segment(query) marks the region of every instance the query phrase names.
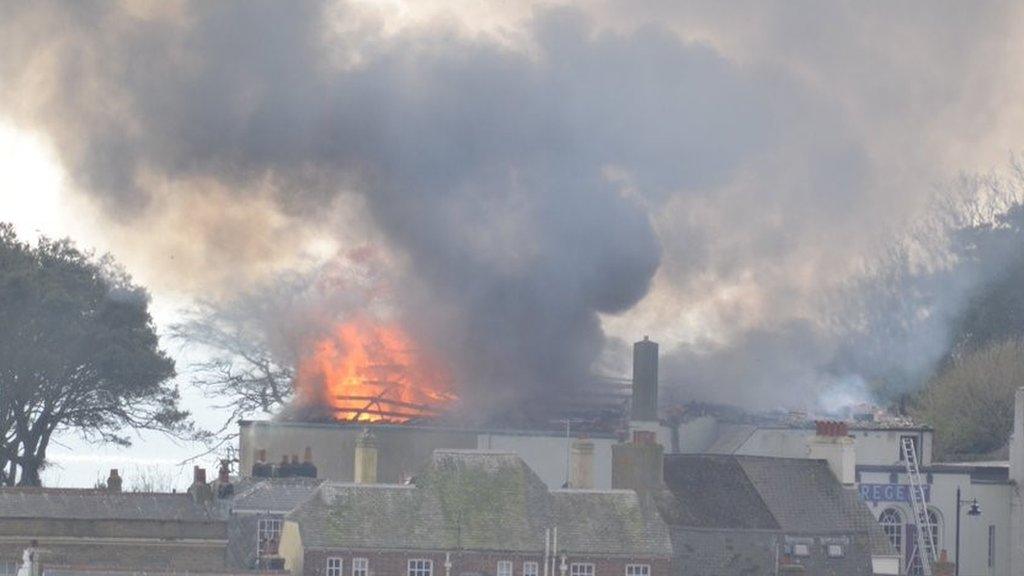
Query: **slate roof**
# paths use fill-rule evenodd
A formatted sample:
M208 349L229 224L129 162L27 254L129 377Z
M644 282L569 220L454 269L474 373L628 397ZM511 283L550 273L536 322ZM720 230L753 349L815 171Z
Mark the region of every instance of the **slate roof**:
M665 490L656 495L656 502L671 530L675 553L673 571L690 576L732 576L738 574L761 574L774 565L777 547L788 538L808 538L813 543L835 538L851 546L844 558L832 560L813 557L801 560L812 574L826 568L833 574L864 574L869 572L870 555L895 555L888 540L855 489L842 486L830 471L826 462L819 460L707 454L667 455L664 468Z
M652 503L642 501L633 490L588 491L572 490L559 490L552 492L559 543L570 550L580 550L609 555L638 555L661 556L670 554L670 536L667 525L661 519Z
M288 478L252 478L241 481L235 485L235 494L231 502L231 509L235 512L248 512L282 514L288 513L310 498L315 491L325 480L322 479L290 477Z
M129 492L113 493L103 490L85 489L15 488L0 488L0 518L29 518L99 520L145 520L208 521L215 518L218 514L196 503L186 493L135 493Z
M671 525L715 529L751 529L776 530L780 528L778 522L739 462L735 457L702 455L686 456L668 455L664 460L664 478L668 491L659 496L659 507L666 522Z
M667 527L652 507L644 507L635 493L622 491L549 491L536 474L515 454L483 451L439 450L411 485L374 485L343 483L324 483L312 498L287 516L298 523L305 548L436 550L451 549L543 553L545 528L559 527L559 548L578 554L671 556L671 544Z
M668 493L659 499L663 515L670 524L697 528L781 530L788 533L841 533L866 530L865 519L870 517L870 513L859 499L854 489L844 487L835 479L826 462L821 460L748 456L695 454L666 455L665 464L665 480Z

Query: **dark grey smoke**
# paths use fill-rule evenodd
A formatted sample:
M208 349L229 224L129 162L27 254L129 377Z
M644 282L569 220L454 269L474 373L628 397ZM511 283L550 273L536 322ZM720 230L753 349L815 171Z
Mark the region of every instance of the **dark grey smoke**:
M803 400L838 380L884 378L918 382L946 346L946 325L976 281L976 270L932 263L949 253L946 224L916 233L933 211L936 164L949 157L937 144L920 146L918 134L940 134L950 119L975 118L977 95L962 88L994 85L988 75L957 76L977 53L988 58L1000 43L947 42L957 53L940 53L952 76L935 75L933 62L901 57L907 39L1012 21L992 8L966 20L957 10L923 21L915 9L893 24L887 10L860 18L844 9L700 3L680 16L675 5L611 3L589 15L583 8L537 9L521 28L523 41L511 42L441 21L388 33L372 15L342 2L10 2L0 2L0 114L51 139L75 185L95 199L108 217L144 239L159 235L193 255L179 268L161 253L154 266L199 279L203 268L219 271L199 291L252 292L229 279L283 266L281 253L296 253L309 230L330 229L341 245L369 243L389 255L388 300L419 341L449 358L467 395L480 400L529 399L551 389L567 390L616 362L607 352L626 349L619 338L607 343L601 318L622 321L618 337L635 338L644 330L666 343L665 379L686 396L760 405ZM276 342L307 312L265 322ZM334 310L316 310L317 319L350 313L352 298L317 297L308 301L347 303ZM183 231L158 213L172 205L190 225ZM927 99L913 88L924 77ZM864 52L865 37L878 49Z
M153 182L214 182L231 189L236 203L269 189L284 214L316 222L342 191L357 191L385 244L409 263L395 292L400 312L416 334L453 360L460 382L488 397L537 393L552 386L572 386L583 381L605 343L597 314L625 312L646 294L662 253L648 213L672 192L718 186L743 156L766 145L771 105L756 98L749 79L708 48L686 44L658 26L623 35L600 33L575 9L540 12L528 27L536 48L532 54L444 28L411 31L385 40L376 30L331 31L328 16L359 20L344 4L246 2L184 3L179 12L137 15L114 3L6 3L2 9L0 75L13 80L2 92L7 112L51 137L77 185L98 199L111 217L129 222L168 192ZM30 93L33 78L45 78L46 89Z

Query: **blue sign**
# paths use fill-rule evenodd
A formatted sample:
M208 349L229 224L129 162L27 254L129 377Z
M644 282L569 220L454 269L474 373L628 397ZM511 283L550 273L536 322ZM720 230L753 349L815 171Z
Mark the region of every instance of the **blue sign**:
M862 499L867 502L911 502L911 489L910 485L904 484L865 484L863 483L859 485L859 492ZM930 501L930 485L922 485L925 503Z

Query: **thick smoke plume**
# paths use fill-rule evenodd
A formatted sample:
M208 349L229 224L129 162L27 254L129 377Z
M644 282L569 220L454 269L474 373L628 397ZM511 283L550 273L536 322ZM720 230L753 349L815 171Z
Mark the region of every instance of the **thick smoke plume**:
M74 183L132 243L128 248L152 256L154 278L187 274L186 285L196 295L244 293L284 269L310 269L306 257L368 244L387 255L389 310L422 342L450 360L469 400L522 399L583 384L621 342L604 334L633 339L643 330L667 343L666 381L680 384L684 396L760 404L803 398L846 376L903 369L913 382L941 355L944 321L968 291L928 293L946 270L941 234L917 234L931 219L949 148L940 136L914 147L899 131L920 134L991 103L942 80L926 99L840 81L825 52L782 45L795 36L780 25L728 37L728 15L696 2L693 14L657 19L612 3L583 8L538 8L505 26L481 31L445 16L394 29L361 3L193 2L41 2L0 6L0 115L49 137ZM950 13L913 26L966 27L1014 20L979 7L975 22ZM929 63L869 59L894 80ZM851 25L833 36L838 59L856 52L846 45L860 30ZM922 314L921 292L934 324L906 323ZM973 62L951 59L951 74L973 69ZM821 18L840 28L847 21L828 10ZM989 56L990 46L957 45ZM345 315L347 305L315 316ZM997 81L977 73L973 86Z

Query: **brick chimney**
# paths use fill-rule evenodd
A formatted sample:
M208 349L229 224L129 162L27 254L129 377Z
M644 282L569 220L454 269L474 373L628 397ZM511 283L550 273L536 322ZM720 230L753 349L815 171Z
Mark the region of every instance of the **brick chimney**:
M122 492L122 479L119 475L118 469L111 469L108 478L106 482L106 487L107 491L112 492Z
M808 442L808 458L825 460L836 478L843 484L849 486L854 484L856 480L856 459L853 439L849 435L848 425L844 422L830 421L815 421L815 434Z
M638 430L633 432L632 442L616 444L612 446L612 489L620 489L633 490L639 493L644 493L659 489L663 485L664 451L663 447L656 442L655 434L648 431Z
M230 478L230 460L226 459L221 459L220 463L217 480L214 486L217 497L223 499L234 495L234 487Z
M369 429L365 429L356 440L354 459L354 482L362 484L373 484L377 482L378 453L375 438Z
M569 483L569 488L582 489L594 489L594 442L585 438L578 438L573 441L571 447L571 467Z
M194 467L193 481L188 490L189 496L196 502L204 505L212 501L214 496L212 488L206 481L206 470L198 466Z

